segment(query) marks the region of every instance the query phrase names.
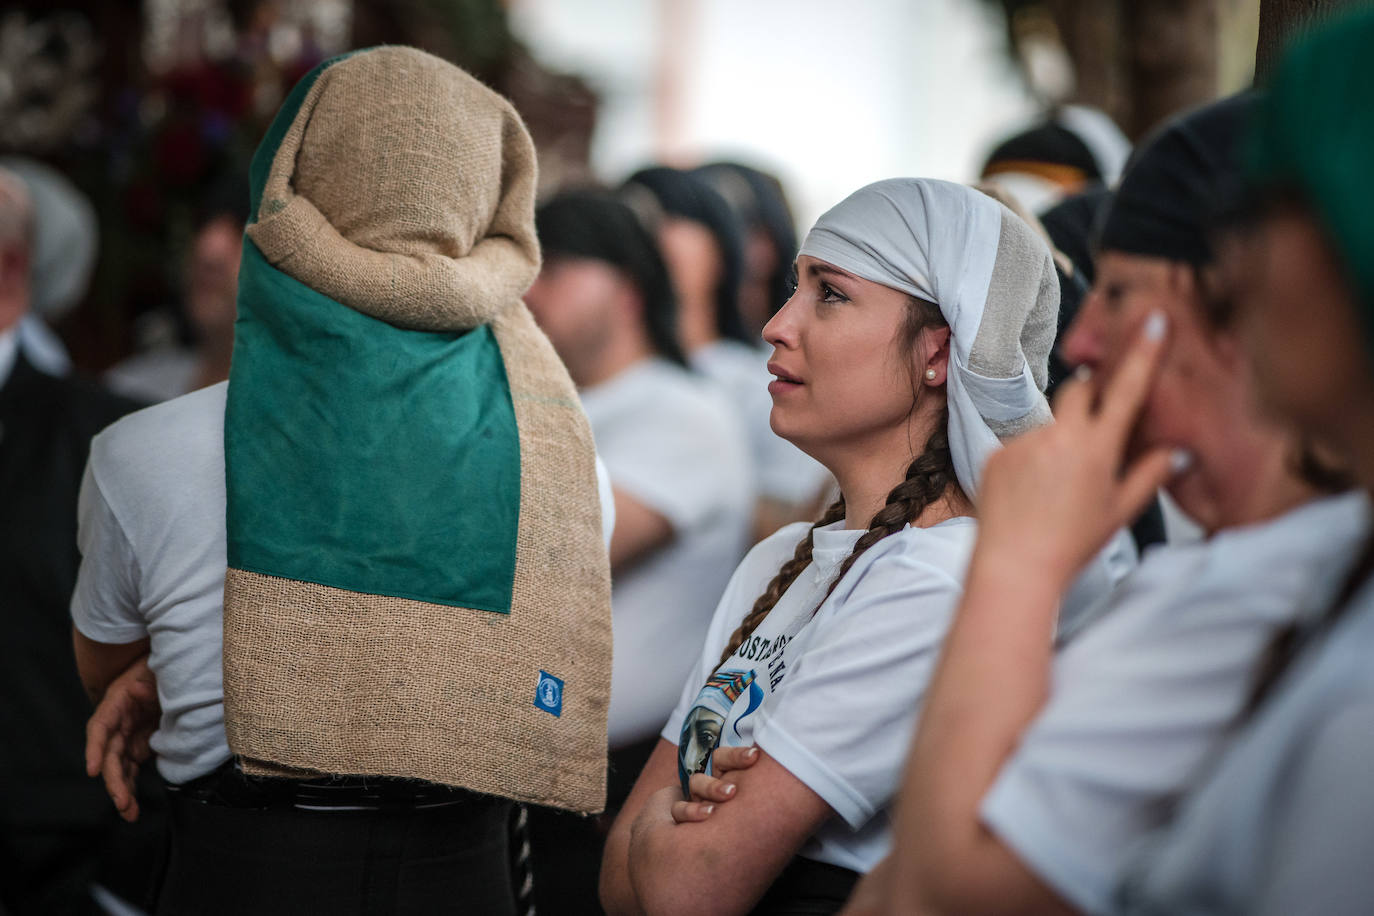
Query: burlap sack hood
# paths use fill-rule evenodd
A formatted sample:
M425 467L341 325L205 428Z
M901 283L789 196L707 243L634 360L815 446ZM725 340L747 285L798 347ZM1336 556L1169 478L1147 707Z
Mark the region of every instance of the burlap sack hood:
M224 619L225 724L230 747L250 773L383 775L413 778L589 813L603 807L611 642L609 564L603 542L591 434L572 381L519 299L540 266L533 221L534 150L510 104L456 67L418 50L385 46L325 62L289 95L253 160L251 222L241 271L239 313L225 427L229 550Z

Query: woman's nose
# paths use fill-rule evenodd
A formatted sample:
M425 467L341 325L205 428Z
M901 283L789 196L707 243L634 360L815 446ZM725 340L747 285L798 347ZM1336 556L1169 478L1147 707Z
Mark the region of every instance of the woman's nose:
M797 339L795 321L795 293L769 320L762 330L762 336L765 342L775 347L790 348L795 346Z

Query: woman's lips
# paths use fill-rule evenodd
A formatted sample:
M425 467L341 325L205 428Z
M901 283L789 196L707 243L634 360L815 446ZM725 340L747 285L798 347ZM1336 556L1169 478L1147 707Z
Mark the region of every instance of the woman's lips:
M776 377L768 386L768 390L771 395L775 395L794 390L802 386L801 380L775 363L770 362L767 366L768 371Z

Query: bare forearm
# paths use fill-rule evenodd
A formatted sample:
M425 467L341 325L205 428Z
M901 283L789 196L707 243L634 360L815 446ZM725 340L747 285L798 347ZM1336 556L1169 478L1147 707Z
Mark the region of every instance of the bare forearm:
M93 704L98 703L111 682L122 674L149 652L150 642L145 638L126 644L110 644L95 642L73 627L73 644L76 666L81 682Z
M644 911L630 881L629 862L630 836L629 825L617 822L608 837L604 851L599 886L599 893L602 906L610 916L643 916Z
M1008 551L984 550L974 556L962 605L945 644L942 659L925 704L901 793L896 826L896 854L903 866L892 877L893 904L896 911L1021 911L1025 902L1038 898L1039 884L979 821L978 807L1025 728L1041 708L1048 691L1053 632L1062 583L1040 570L1026 568Z
M677 825L669 818L651 820L642 819L636 822L629 849L629 873L636 897L645 912L660 916L671 916L678 913L705 916L714 913L745 912L752 902L739 900L727 875L723 873L729 864L719 860L719 849L713 845L701 847L685 834L693 832L700 833L700 825Z

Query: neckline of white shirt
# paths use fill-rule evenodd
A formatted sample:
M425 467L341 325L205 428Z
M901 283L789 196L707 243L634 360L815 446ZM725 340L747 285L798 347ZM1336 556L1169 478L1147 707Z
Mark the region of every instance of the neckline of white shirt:
M855 544L867 529L846 529L842 520L815 529L812 533L812 559L813 567L820 575L829 575L839 566L852 550ZM939 528L958 527L976 522L974 518L967 516L956 516L930 526L925 526L917 530L930 530ZM909 524L901 530L911 529L913 527Z

